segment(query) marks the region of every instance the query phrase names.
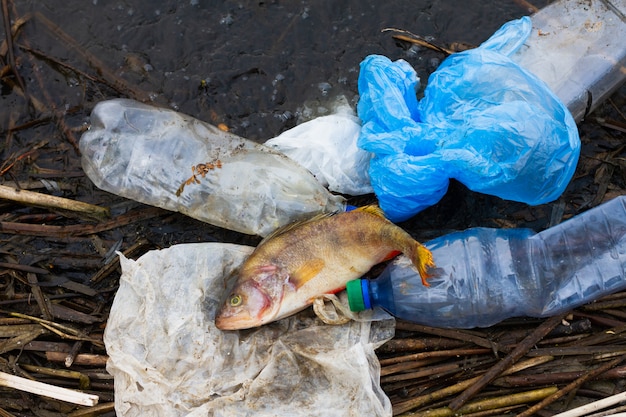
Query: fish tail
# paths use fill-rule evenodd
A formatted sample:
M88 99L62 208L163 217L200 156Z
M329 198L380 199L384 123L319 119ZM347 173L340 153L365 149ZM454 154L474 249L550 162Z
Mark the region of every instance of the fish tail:
M432 276L428 274L428 268L434 268L435 266L432 253L424 246L417 241L412 254L412 261L418 271L424 286L431 286L426 280Z

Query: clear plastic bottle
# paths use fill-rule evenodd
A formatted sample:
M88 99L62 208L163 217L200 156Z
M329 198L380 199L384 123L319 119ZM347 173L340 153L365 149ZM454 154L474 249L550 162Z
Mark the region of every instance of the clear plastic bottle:
M520 316L545 317L563 312L613 292L626 289L626 196L621 196L537 234L528 229L502 229L474 228L440 237L424 244L432 251L436 265L429 287L424 287L419 276L406 260L401 258L389 265L379 277L373 280L360 279L348 282L347 288L350 308L355 311L380 306L399 318L432 326L460 328L487 327L507 318Z
M517 63L543 80L547 85L568 108L576 122L580 121L618 88L626 78L626 74L623 69L626 64L626 26L624 18L626 11L626 0L583 2L576 2L568 0L560 0L551 3L532 15L533 30L523 46L511 58Z
M83 169L96 186L106 191L140 202L183 213L211 224L244 233L264 236L290 222L322 212L341 211L345 209L345 198L329 193L310 172L278 151L223 131L211 125L168 109L158 108L127 99L114 99L98 103L91 114L91 127L80 139Z

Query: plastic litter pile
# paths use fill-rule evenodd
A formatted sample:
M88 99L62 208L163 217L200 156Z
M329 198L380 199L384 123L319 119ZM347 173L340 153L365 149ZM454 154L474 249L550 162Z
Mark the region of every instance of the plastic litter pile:
M345 199L329 192L358 195L374 192L388 219L402 221L441 200L452 177L472 190L530 204L551 202L561 194L573 175L581 149L576 124L568 109L544 82L513 60L533 30L529 17L509 22L477 49L450 55L431 76L421 100L415 95L419 80L409 64L379 56L368 56L360 66L358 117L349 108L295 127L261 146L226 133L187 116L122 99L102 103L94 110L91 129L81 139L84 172L102 189L146 203L181 212L210 223L241 232L264 236L281 226L314 214L345 210ZM325 410L323 415L391 416L391 405L379 386L379 365L373 350L393 336L394 321L384 314L375 322L371 311L361 312L360 319L340 326L325 326L308 311L261 328L239 332L222 332L213 325L216 311L232 273L253 248L217 243L179 245L146 254L135 262L122 257L123 274L105 334L110 371L115 377L116 413L125 416L242 416L311 415L311 410Z

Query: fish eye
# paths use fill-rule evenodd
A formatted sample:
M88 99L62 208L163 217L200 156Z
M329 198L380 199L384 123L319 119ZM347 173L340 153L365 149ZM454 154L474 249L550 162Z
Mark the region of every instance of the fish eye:
M242 302L242 298L241 296L237 294L238 295L232 295L230 299L230 306L235 307L239 306Z

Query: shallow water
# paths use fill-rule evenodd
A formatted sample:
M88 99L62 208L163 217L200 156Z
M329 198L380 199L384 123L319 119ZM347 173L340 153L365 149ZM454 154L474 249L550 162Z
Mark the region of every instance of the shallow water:
M404 29L442 44L453 42L480 43L507 21L529 13L520 1L471 1L461 4L453 1L368 1L344 0L337 2L315 0L293 1L138 1L84 1L38 0L16 2L11 14L13 19L33 13L17 35L15 51L28 90L46 103L39 86L43 85L50 103L60 109L77 109L77 123L83 122L94 102L114 96L133 95L127 87L115 91L89 81L75 70L91 75L110 74L123 80L142 96L215 124L224 123L235 133L254 140L265 140L296 124L299 118L325 112L328 100L341 94L356 103L359 62L369 54L383 54L394 60L402 57L414 65L423 81L444 56L426 49L400 47L389 34L380 30L389 27ZM26 106L23 99L4 84L0 98L0 122L4 129L9 120L19 125L39 116ZM41 52L35 55L22 49L24 45ZM541 8L544 2L533 5Z

